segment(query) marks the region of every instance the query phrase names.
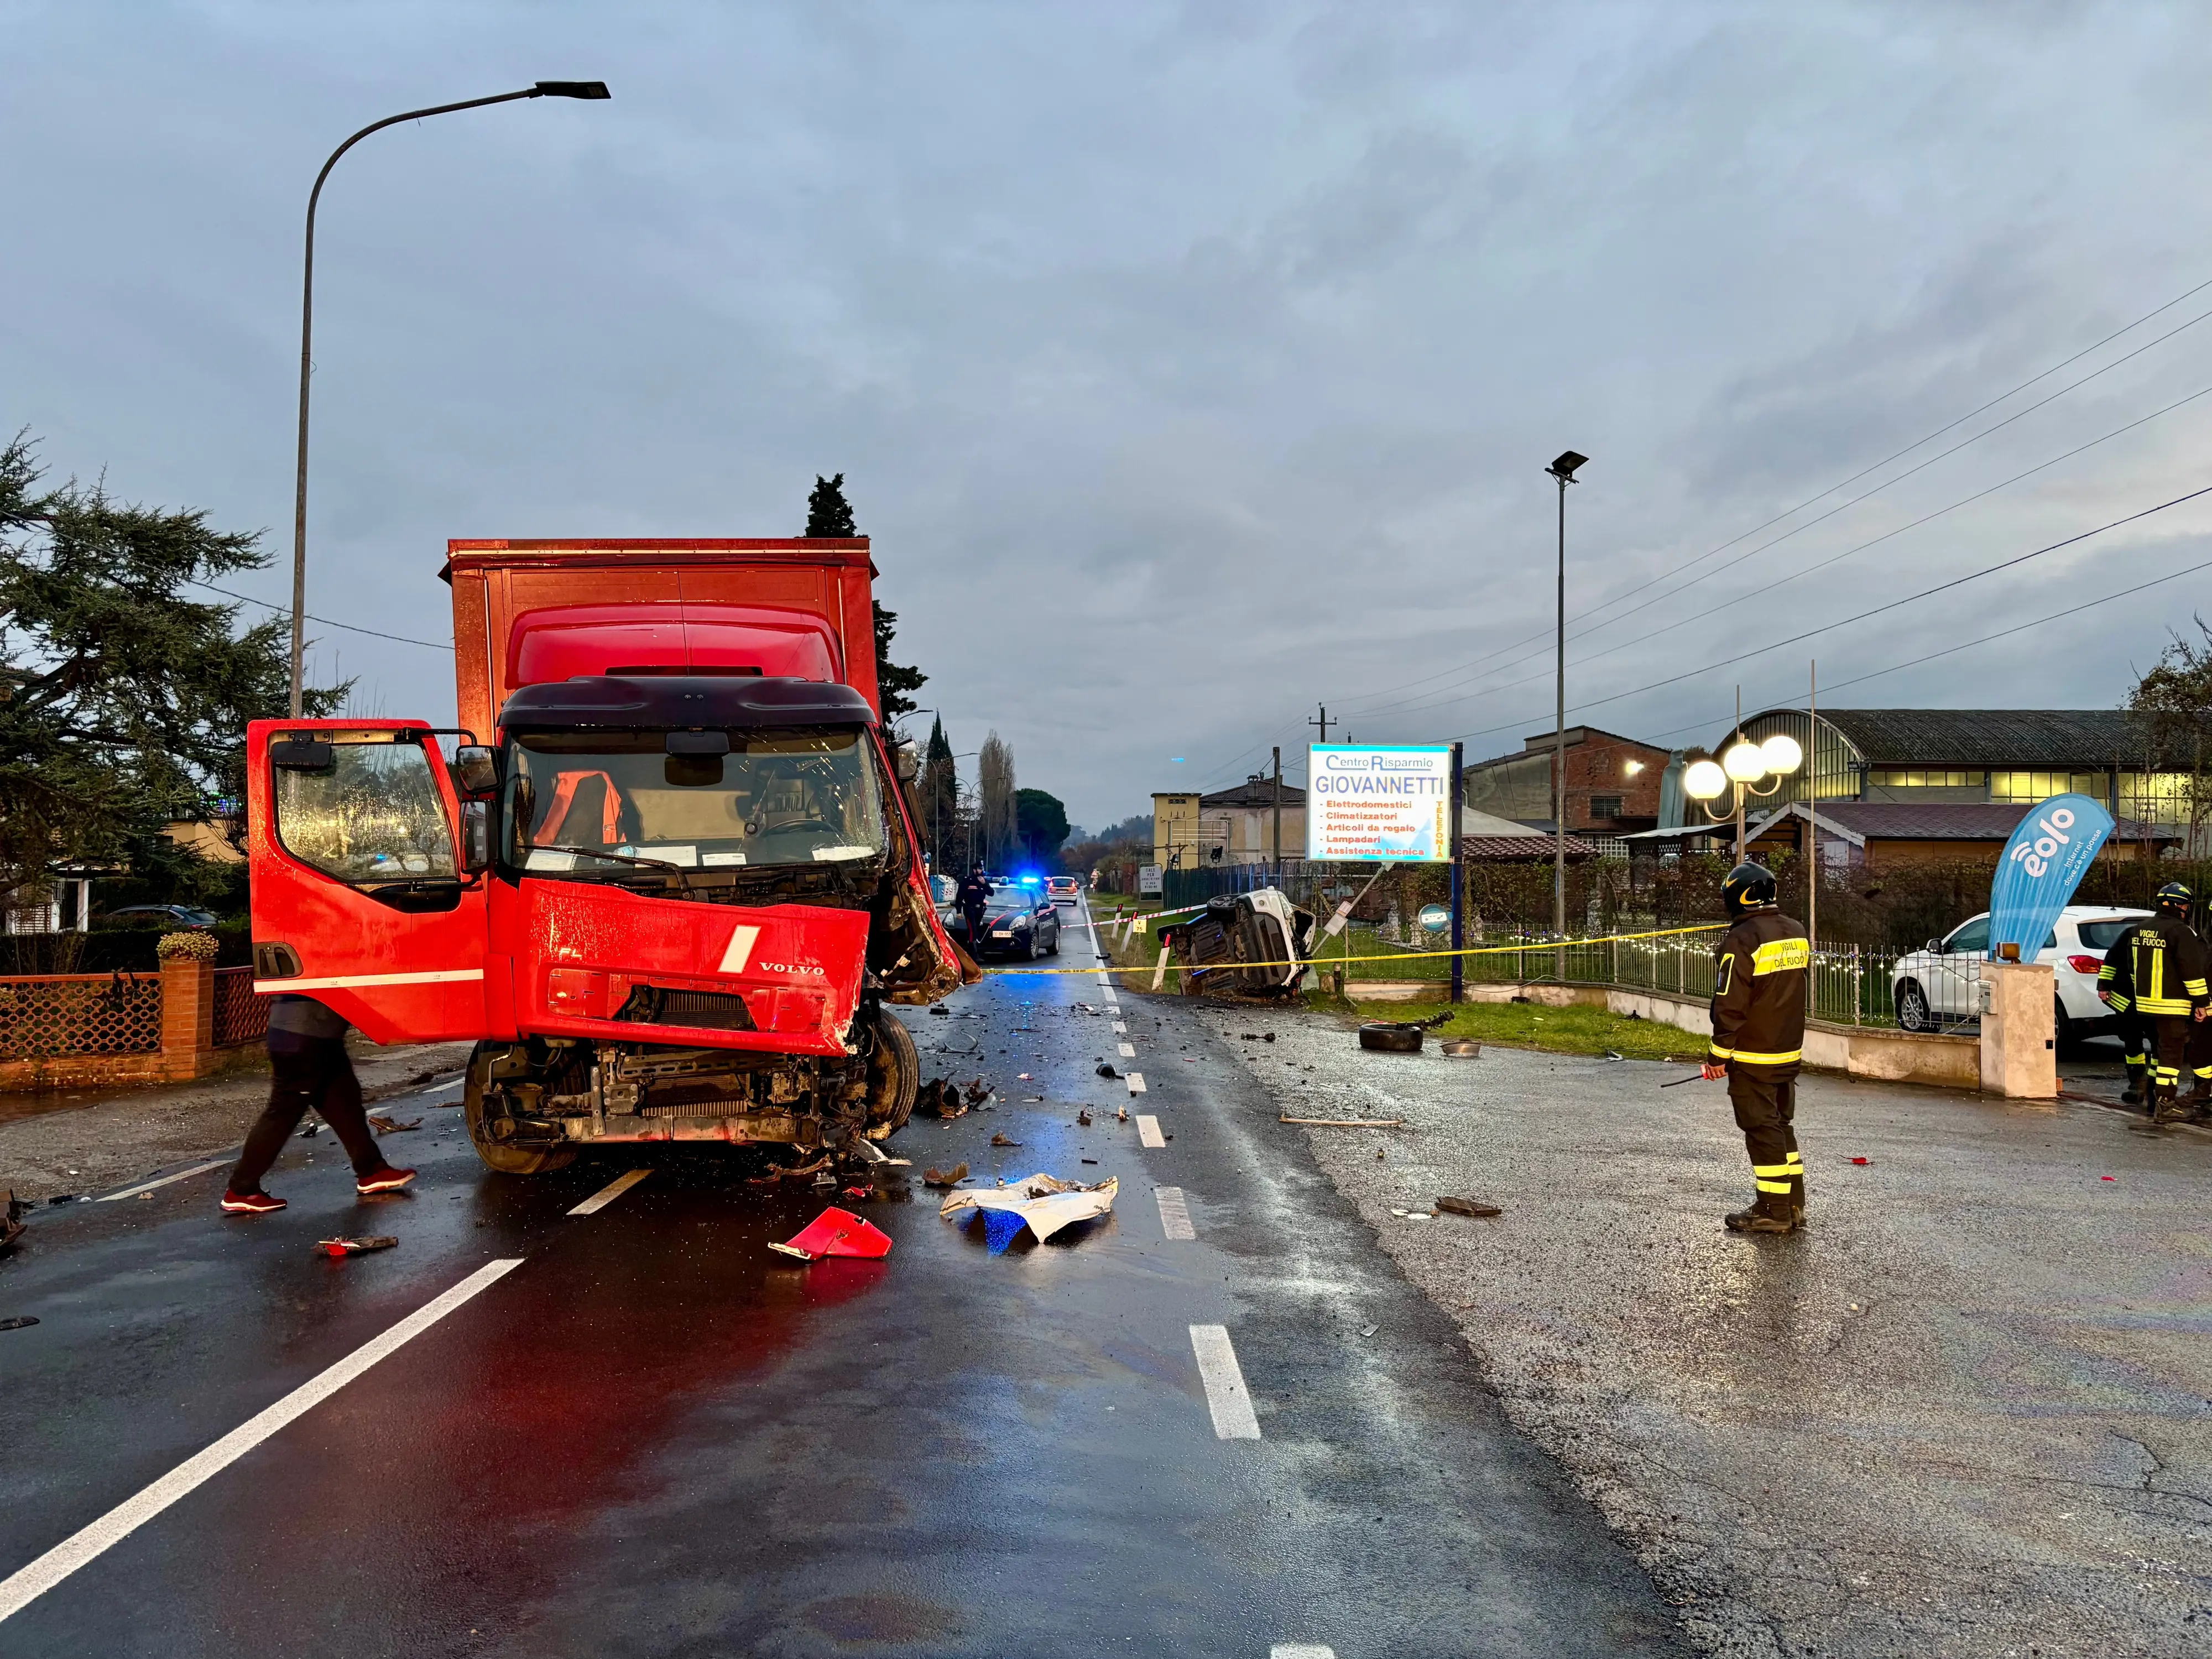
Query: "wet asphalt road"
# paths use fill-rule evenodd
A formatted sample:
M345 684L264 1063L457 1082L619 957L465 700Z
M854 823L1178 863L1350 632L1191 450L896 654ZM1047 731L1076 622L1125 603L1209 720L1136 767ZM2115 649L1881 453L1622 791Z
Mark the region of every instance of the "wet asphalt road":
M489 1176L465 1145L451 1085L385 1108L426 1123L387 1148L424 1172L406 1195L359 1204L329 1137L298 1143L270 1183L293 1207L271 1218L216 1215L219 1171L118 1202L46 1211L0 1275L0 1314L42 1321L0 1337L0 1578L18 1571L493 1261L520 1264L0 1622L0 1654L1267 1655L1279 1644L1325 1645L1339 1656L1654 1654L1686 1650L1650 1582L1549 1461L1506 1425L1451 1323L1407 1284L1255 1079L1180 1004L1129 996L1118 1036L1103 989L1085 976L991 979L953 999L953 1018L906 1010L930 1075L994 1081L1001 1103L945 1125L918 1120L890 1144L895 1155L1000 1176L1119 1176L1115 1214L1077 1236L993 1257L914 1182L910 1200L853 1205L897 1241L888 1261L794 1263L765 1249L810 1219L830 1195L747 1187L708 1149L617 1151L534 1180ZM1190 1331L1224 1327L1255 1407L1260 1439L1218 1438ZM330 1262L310 1246L337 1231L397 1233L396 1250ZM1186 1193L1196 1239L1167 1240L1155 1185ZM567 1210L633 1167L653 1172L595 1215ZM1146 1076L1141 1097L1093 1073L1099 1056ZM1089 960L1085 933L1071 927L1058 965ZM1174 1139L1140 1147L1137 1109Z

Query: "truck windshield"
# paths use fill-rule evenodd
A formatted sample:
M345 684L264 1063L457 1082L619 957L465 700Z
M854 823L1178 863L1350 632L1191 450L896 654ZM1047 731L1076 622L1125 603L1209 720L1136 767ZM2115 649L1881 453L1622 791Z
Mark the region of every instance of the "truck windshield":
M884 798L872 752L863 732L840 731L732 731L727 756L665 753L665 732L524 733L509 740L507 776L510 860L529 872L619 879L636 868L583 855L599 850L695 869L860 861L879 858L887 849Z

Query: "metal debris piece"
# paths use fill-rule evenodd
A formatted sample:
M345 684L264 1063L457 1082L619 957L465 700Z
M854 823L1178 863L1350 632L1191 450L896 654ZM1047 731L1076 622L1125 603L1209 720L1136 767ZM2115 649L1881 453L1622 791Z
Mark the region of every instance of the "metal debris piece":
M395 1236L365 1236L362 1237L342 1237L319 1240L315 1247L319 1252L333 1259L395 1248L399 1240Z
M1079 1126L1087 1127L1091 1125L1092 1121L1088 1109L1079 1109L1077 1121Z
M15 1199L12 1188L0 1193L0 1250L5 1250L13 1245L25 1230L21 1218L26 1206Z
M0 1319L0 1331L16 1329L37 1325L40 1322L39 1317L25 1316Z
M994 1133L989 1144L994 1147L1018 1147L1023 1144L1011 1139L1002 1133Z
M1440 1046L1440 1051L1446 1058L1461 1059L1480 1057L1481 1042L1472 1039L1461 1038L1445 1041Z
M1376 1334L1379 1328L1377 1325L1369 1324L1360 1328L1359 1336L1364 1339L1370 1338Z
M922 1173L925 1187L940 1188L950 1188L968 1176L970 1167L963 1161L948 1171L927 1166Z
M323 1125L319 1119L310 1116L297 1132L297 1138L310 1139L317 1137L322 1132Z
M1474 1218L1496 1217L1503 1213L1499 1206L1453 1195L1443 1195L1434 1200L1434 1209L1441 1212Z
M930 1006L928 1012L932 1016L950 1017L951 1010L942 1004Z
M787 1242L769 1242L769 1249L808 1262L828 1255L875 1259L889 1255L893 1241L863 1218L831 1206Z
M372 1113L368 1115L367 1121L380 1135L420 1129L422 1121L421 1117L403 1121L386 1115Z
M1120 1074L1111 1063L1102 1060L1095 1068L1097 1076L1106 1079L1119 1078Z

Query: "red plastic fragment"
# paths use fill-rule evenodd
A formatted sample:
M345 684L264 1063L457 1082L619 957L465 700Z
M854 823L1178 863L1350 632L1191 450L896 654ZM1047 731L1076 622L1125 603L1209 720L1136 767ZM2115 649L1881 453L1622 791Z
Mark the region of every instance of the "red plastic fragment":
M2105 1175L2100 1176L2100 1180L2107 1182L2113 1182L2116 1178L2109 1175Z
M1852 1157L1850 1161L1852 1164L1863 1166L1869 1164L1869 1159L1863 1157Z
M832 1206L787 1243L771 1243L769 1249L807 1261L830 1256L879 1258L889 1255L892 1243L890 1237L862 1218Z

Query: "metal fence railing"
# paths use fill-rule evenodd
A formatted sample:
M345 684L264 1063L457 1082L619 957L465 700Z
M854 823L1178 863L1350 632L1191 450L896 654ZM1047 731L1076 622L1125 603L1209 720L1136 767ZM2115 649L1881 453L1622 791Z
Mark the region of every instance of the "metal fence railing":
M213 975L213 1042L217 1048L240 1046L260 1040L267 1032L272 999L255 993L253 984L254 971L250 966L216 969Z
M109 1055L159 1052L161 1048L162 991L161 978L118 974L0 978L0 1060L27 1060L75 1055Z

